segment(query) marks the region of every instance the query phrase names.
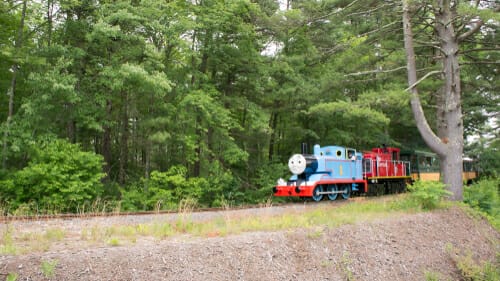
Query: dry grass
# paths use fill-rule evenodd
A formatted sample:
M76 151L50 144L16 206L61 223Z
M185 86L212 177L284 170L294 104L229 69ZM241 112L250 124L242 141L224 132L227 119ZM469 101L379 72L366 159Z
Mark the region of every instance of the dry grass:
M52 244L61 241L65 238L66 234L62 228L48 228L44 233L26 232L16 232L11 225L6 225L6 226L0 236L0 254L8 254L12 255L21 254L32 252L41 252L46 251L50 248Z
M216 237L252 231L272 231L302 228L312 229L319 226L333 227L401 215L406 212L413 212L413 210L401 210L393 200L370 201L363 201L339 206L334 204L319 207L311 210L293 211L285 214L277 215L268 214L251 216L231 215L227 213L222 216L206 221L193 221L192 213L196 205L194 201L180 202L178 219L172 222L159 222L124 226L118 225L103 228L94 227L82 230L82 239L94 242L105 242L114 237L120 240L130 241L134 242L138 236L149 236L158 239L163 239L173 236L186 234L199 237ZM318 236L322 235L317 231L310 235ZM272 205L266 202L266 207L261 208L267 208Z
M11 226L7 225L3 231L0 237L0 254L15 254L19 251L14 243L13 234L13 230Z

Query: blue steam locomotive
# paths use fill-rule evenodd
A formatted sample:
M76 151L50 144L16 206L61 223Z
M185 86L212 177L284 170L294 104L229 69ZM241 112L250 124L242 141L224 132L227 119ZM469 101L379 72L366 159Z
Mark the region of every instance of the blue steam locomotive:
M370 193L377 194L404 191L407 182L411 181L409 170L409 162L399 161L399 149L385 147L372 149L372 151L362 153L350 148L339 146L326 146L314 145L313 154L307 154L304 144L301 154L295 154L288 160L288 166L292 176L286 181L281 178L273 189L274 196L294 196L306 198L311 198L315 201L321 201L326 194L329 200L336 200L339 194L345 199L349 198L353 192L360 193Z

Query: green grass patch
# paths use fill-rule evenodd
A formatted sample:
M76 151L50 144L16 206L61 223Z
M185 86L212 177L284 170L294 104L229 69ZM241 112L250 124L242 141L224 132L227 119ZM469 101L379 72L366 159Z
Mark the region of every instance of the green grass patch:
M441 279L441 274L437 272L431 271L425 271L424 274L425 280L428 281L440 281Z
M113 237L111 238L107 241L107 243L108 245L113 246L119 246L121 244L118 238L114 237Z
M8 281L16 281L18 277L18 274L16 273L9 273L6 278L5 280Z
M41 269L42 273L46 278L50 278L54 277L55 273L55 269L58 263L58 262L57 258L56 260L45 260L41 262Z
M64 239L65 235L66 234L64 230L58 227L57 228L53 228L47 229L45 233L44 234L44 239L51 241L60 241Z

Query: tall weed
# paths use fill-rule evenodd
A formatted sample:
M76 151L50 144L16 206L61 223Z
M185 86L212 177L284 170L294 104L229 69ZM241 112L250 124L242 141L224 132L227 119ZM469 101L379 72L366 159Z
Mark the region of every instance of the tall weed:
M7 226L3 232L0 237L0 254L4 255L5 254L16 254L18 250L14 244L13 235L12 231L13 231L12 227L8 224Z
M59 261L56 259L54 260L46 260L42 261L41 266L41 270L43 274L46 278L51 278L55 276L55 269Z
M445 250L458 270L462 278L459 280L476 281L496 281L500 280L500 268L498 267L500 260L497 252L497 260L492 262L488 261L479 261L474 259L473 255L470 251L466 252L460 250L456 248L450 243L445 246Z

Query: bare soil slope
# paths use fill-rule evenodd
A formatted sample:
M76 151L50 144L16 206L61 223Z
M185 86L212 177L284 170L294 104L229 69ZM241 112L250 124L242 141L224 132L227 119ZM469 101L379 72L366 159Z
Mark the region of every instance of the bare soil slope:
M485 221L470 217L457 207L450 209L418 214L410 214L363 224L347 225L336 228L325 228L270 232L254 232L224 237L206 238L183 236L161 240L142 238L132 245L115 247L107 245L79 246L77 237L73 240L66 241L48 252L13 256L0 256L0 280L4 280L8 273L17 273L19 280L231 280L425 280L425 273L430 272L444 280L460 280L460 275L455 261L464 256L471 255L475 261L494 261L499 250L500 234ZM42 273L41 264L45 261L57 261L52 277Z

